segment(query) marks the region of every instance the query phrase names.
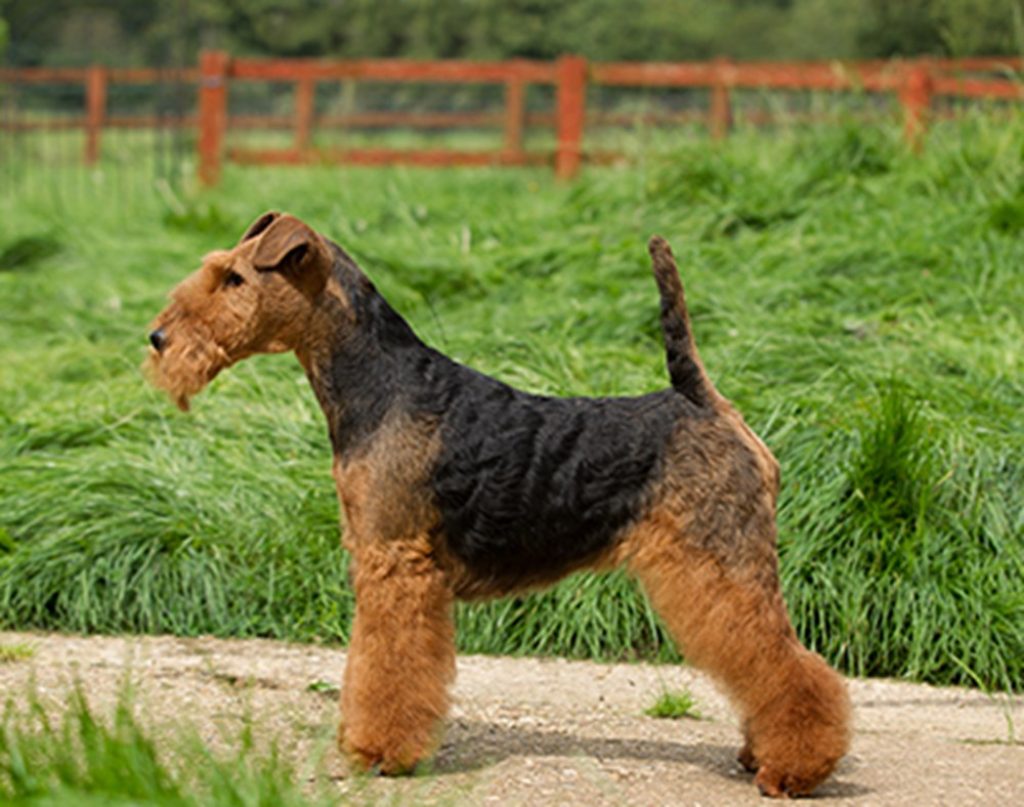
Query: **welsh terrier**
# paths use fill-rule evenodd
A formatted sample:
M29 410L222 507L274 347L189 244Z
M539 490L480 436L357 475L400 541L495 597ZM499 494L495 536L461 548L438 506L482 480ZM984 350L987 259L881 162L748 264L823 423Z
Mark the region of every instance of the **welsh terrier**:
M390 774L408 771L431 754L438 740L455 668L453 601L506 595L552 583L575 571L624 565L642 586L689 662L714 676L741 716L745 742L738 757L766 796L807 795L831 774L850 743L850 708L844 681L819 656L803 648L791 625L778 582L775 521L780 468L772 454L708 378L693 340L679 274L668 244L657 236L650 240L671 388L637 397L555 398L522 392L454 361L423 343L345 251L294 217L269 211L254 222L233 249L213 253L171 293L171 302L152 325L148 366L152 379L182 408L222 370L252 354L295 351L326 417L333 450L333 473L344 517L344 545L352 555L356 610L342 692L341 746L358 767Z

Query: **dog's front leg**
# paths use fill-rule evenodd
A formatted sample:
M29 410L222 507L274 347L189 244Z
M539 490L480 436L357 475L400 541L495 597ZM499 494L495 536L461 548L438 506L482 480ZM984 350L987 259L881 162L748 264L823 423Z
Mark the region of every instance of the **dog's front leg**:
M342 725L338 736L343 750L359 768L390 774L408 772L432 753L439 739L442 720L448 710L448 689L455 672L454 630L452 616L453 595L442 570L436 564L426 539L385 542L357 541L353 557L356 610L341 698Z

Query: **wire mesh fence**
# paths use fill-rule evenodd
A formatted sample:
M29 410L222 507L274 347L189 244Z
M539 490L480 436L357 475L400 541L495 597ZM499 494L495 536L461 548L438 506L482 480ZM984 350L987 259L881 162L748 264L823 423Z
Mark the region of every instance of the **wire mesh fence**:
M609 162L688 136L721 136L734 127L788 128L853 121L872 125L901 120L910 143L918 142L928 120L952 117L983 107L995 114L1014 114L1023 95L1015 73L1022 66L1011 60L837 64L631 63L588 63L570 56L557 62L424 62L388 60L345 62L230 58L227 54L208 54L199 65L184 63L186 49L171 43L164 64L133 67L4 68L0 73L0 177L8 194L29 182L56 183L69 193L81 193L97 182L126 187L146 182L174 191L200 173L209 183L217 180L222 160L253 164L297 163L554 164L560 176L570 176L581 161Z
M134 46L131 33L113 25L102 7L69 7L64 25L53 25L52 51L35 42L31 48L13 38L0 57L0 194L22 194L27 185L49 188L54 195L76 198L100 183L124 191L117 196L129 203L139 184L176 188L195 171L195 82L186 80L183 71L195 48L188 32L188 0L171 0L163 7L166 20L161 37L152 39L144 53ZM59 53L60 64L46 64L55 53ZM40 9L39 18L61 17Z

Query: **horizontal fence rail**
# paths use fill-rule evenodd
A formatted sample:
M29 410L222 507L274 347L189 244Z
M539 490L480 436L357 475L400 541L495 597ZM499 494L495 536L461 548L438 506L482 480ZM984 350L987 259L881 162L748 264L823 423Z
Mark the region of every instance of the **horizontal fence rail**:
M225 160L243 164L348 163L370 165L402 163L429 166L460 165L552 165L558 178L571 179L584 161L606 162L619 156L583 148L586 127L644 122L681 124L704 122L714 138L725 137L733 124L733 93L738 90L804 91L832 93L857 92L892 95L901 107L905 137L912 148L919 148L936 98L1018 101L1024 99L1024 88L1012 77L1024 69L1023 59L982 58L896 62L818 63L736 63L726 59L688 63L591 63L578 56L564 56L554 62L512 60L499 62L380 60L332 61L234 58L221 51L203 52L198 68L179 69L117 68L0 68L0 86L37 85L76 85L84 89L84 114L72 117L3 117L0 130L19 132L73 130L84 131L83 160L90 165L100 158L103 129L185 128L196 132L199 177L204 184L217 184ZM413 84L495 85L503 88L502 111L350 111L343 114L314 114L317 84L342 82ZM312 132L316 129L495 129L504 133L501 149L481 150L447 148L320 148L312 146ZM710 94L707 113L683 110L639 115L587 110L588 88L677 88L705 90ZM173 119L155 115L112 115L108 98L110 85L153 85L175 82L197 96L192 112ZM273 82L293 85L293 107L290 115L228 115L229 88L242 82ZM283 149L228 146L229 130L292 131L292 145ZM553 110L541 112L527 110L526 95L529 86L544 86L554 93ZM523 133L530 127L548 129L554 133L554 146L545 150L526 150ZM757 123L766 116L754 113L749 118Z

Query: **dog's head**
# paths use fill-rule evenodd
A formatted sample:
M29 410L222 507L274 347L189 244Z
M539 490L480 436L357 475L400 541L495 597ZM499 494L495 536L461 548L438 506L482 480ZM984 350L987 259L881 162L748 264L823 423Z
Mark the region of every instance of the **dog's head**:
M269 211L254 221L234 248L209 254L198 269L171 292L169 305L153 321L149 335L150 349L146 365L148 375L156 386L167 391L181 409L187 410L189 398L203 389L221 370L253 354L280 352L297 348L329 276L333 258L329 244L304 223L291 216Z

